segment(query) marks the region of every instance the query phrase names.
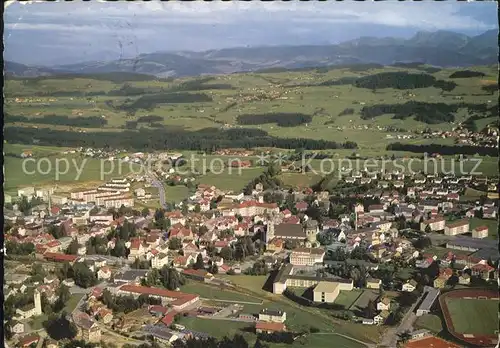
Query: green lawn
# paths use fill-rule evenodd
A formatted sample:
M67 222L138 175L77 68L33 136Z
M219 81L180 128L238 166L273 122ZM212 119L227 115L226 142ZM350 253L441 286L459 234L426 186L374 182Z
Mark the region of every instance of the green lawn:
M137 164L122 163L120 165L118 161L109 162L91 158L84 158L73 155L60 155L52 155L47 157L34 159L37 163L30 160L25 163L23 159L10 157L6 156L4 164L5 168L5 190L11 190L25 186L58 185L78 185L84 182L100 182L108 180L114 177L127 175L131 169L138 170Z
M353 304L351 308L349 309L354 310L361 310L367 306L370 299L373 300L377 299L379 295L378 296L378 291L374 290L364 290L363 292Z
M256 303L263 301L255 297L245 295L240 293L219 288L220 287L211 286L201 283L193 281L189 281L189 282L181 287L181 291L186 293L190 293L197 294L204 298L213 300L234 301L240 301Z
M471 231L475 228L481 226L487 226L488 228L488 238L497 239L498 239L498 221L494 219L487 219L471 218L469 221L470 225L470 229Z
M336 304L343 305L345 309L349 309L357 300L362 294L363 290L358 289L354 289L350 291L340 291L340 292L334 303Z
M434 315L430 314L426 314L417 318L415 325L416 327L424 329L427 329L435 333L439 333L443 330L442 323L442 322L439 316Z
M457 333L467 334L488 335L494 335L496 330L498 330L498 301L487 299L483 300L477 299L451 298L446 298L446 302L454 328Z
M40 316L35 317L29 321L29 324L32 330L39 330L43 328L43 322L45 322L48 318L48 316L44 314L43 314Z
M183 325L187 328L196 331L206 333L212 336L219 338L226 336L231 337L238 333L242 334L241 330L252 326L252 324L250 323L237 322L225 320L215 320L202 318L190 317L180 317L179 324Z
M78 303L84 295L82 294L72 294L70 298L67 302L64 308L64 309L67 313L71 313L76 307Z

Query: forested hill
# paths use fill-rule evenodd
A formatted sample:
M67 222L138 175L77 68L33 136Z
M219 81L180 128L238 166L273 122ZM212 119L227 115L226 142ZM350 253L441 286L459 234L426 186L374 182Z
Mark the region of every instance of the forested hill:
M18 76L32 76L63 73L90 74L116 72L130 72L152 75L159 77L178 76L192 76L206 74L223 74L246 71L254 71L271 68L279 68L292 69L347 64L375 63L389 66L395 62L420 62L430 65L446 67L496 64L498 60L498 34L496 30L491 30L474 37L447 31L420 32L408 40L389 38L379 38L365 37L335 45L254 47L232 48L199 52L159 52L148 54L142 54L132 59L123 59L112 61L61 65L49 69L42 67L31 67L11 62L6 63L5 70L7 74Z

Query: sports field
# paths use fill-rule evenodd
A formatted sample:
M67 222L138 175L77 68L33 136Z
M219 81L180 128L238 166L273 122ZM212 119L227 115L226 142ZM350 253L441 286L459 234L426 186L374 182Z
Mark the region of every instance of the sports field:
M486 335L494 335L496 330L498 330L498 300L488 299L478 299L452 298L446 298L446 304L448 308L455 332L463 334Z

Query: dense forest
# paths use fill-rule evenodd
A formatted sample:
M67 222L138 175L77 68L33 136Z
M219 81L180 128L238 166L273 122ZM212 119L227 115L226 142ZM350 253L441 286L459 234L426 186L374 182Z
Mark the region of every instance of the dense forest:
M388 88L403 89L411 89L433 87L439 88L447 91L451 91L457 86L454 82L438 80L432 75L420 73L396 72L385 72L362 77L357 79L353 85L359 88L378 89Z
M421 145L407 144L397 143L393 143L388 145L386 149L390 151L404 151L418 153L430 153L428 154L437 153L443 155L453 155L457 154L472 155L478 154L492 156L498 156L498 150L497 148L469 146L454 145L441 145L435 144Z
M24 123L37 124L48 124L70 126L78 127L97 128L103 127L107 124L107 120L97 116L85 117L80 116L78 117L71 118L67 116L50 115L46 115L42 117L30 118L23 116L17 116L5 115L4 119L6 123L20 122Z
M415 120L431 124L436 124L446 122L452 122L456 119L454 113L463 108L468 110L469 113L476 114L480 114L485 117L493 117L498 107L494 106L489 107L485 104L478 104L458 103L454 104L436 103L431 103L412 101L402 104L379 104L363 107L361 110L361 119L368 119L380 116L386 114L394 114L393 119L405 119L414 116Z
M144 95L134 101L125 102L121 105L116 107L117 109L131 113L135 113L138 109L153 110L156 106L158 104L191 103L200 102L211 102L212 98L206 94L200 93L164 93L152 94Z
M486 76L484 73L475 71L467 70L463 70L461 71L457 71L453 73L448 77L451 78L467 78L478 77L482 77Z
M284 127L293 127L312 122L312 116L299 113L269 113L267 114L250 114L238 115L237 120L238 124L243 125L258 125L271 123L275 123L279 126Z
M274 147L288 149L300 148L314 150L345 148L352 149L357 147L355 142L338 143L332 141L297 138L278 138L271 136L266 132L258 129L236 129L222 130L218 128L208 128L197 131L187 131L177 128L167 128L159 130L153 129L141 129L137 131L125 130L117 137L115 132L104 132L86 133L49 129L40 129L17 127L12 126L4 128L4 139L10 143L30 144L35 142L40 145L72 147L81 147L113 148L145 151L153 149L166 149L193 150L210 152L223 148L236 148Z

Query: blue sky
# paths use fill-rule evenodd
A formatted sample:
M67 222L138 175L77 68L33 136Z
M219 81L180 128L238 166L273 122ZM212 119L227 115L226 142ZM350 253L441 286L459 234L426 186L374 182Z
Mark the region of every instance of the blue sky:
M315 44L337 43L363 36L380 36L409 37L421 30L450 30L473 35L498 27L496 2L462 2L450 1L398 2L394 1L378 2L331 1L323 2L213 2L209 3L197 2L184 3L173 1L161 3L157 1L106 3L102 1L76 2L32 2L28 4L11 3L4 12L4 29L5 59L27 64L40 64L47 65L81 61L117 59L155 51L204 50L240 46Z

